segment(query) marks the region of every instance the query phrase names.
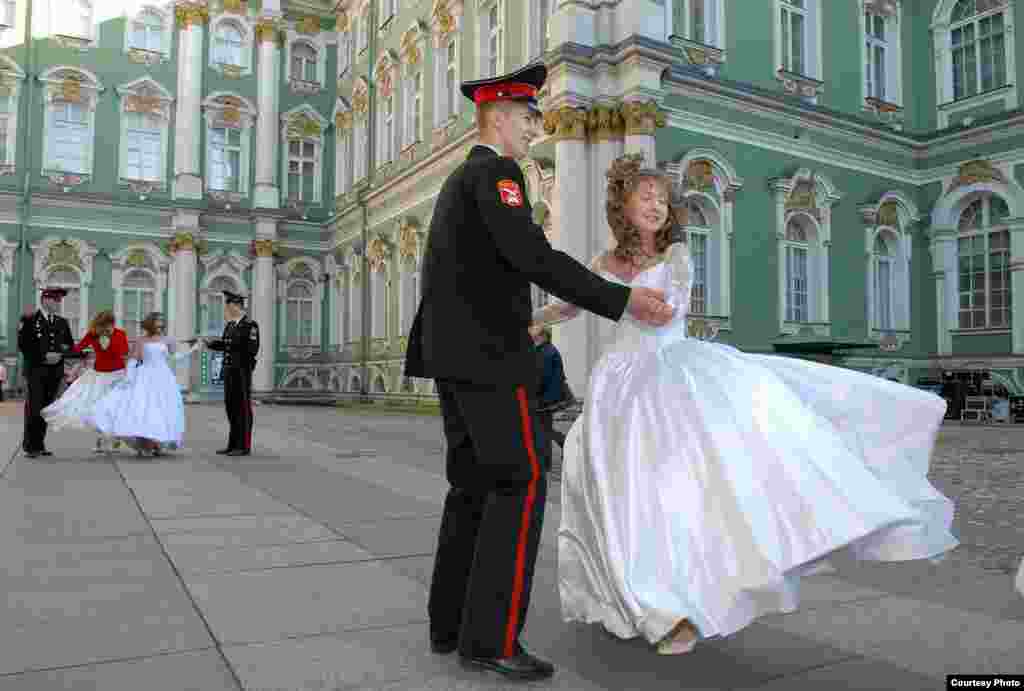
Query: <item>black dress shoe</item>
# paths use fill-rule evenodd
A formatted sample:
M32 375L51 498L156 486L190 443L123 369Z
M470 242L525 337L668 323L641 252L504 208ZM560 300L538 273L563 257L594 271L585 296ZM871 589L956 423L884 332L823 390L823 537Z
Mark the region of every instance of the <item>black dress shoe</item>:
M226 453L225 455L232 457L245 456L249 456L251 452L248 450L239 449L235 449Z
M482 669L495 672L509 679L524 681L532 681L550 678L554 672L554 666L550 663L534 656L521 647L517 645L518 652L513 656L502 658L495 658L460 656L460 664L464 667L469 668Z
M40 455L45 456L53 456L53 454L51 451L43 449L40 453Z
M226 455L230 453L230 452L234 450L230 448L224 448L222 449L216 450L215 454L222 455Z
M449 640L445 639L439 639L431 638L430 645L431 651L436 654L441 654L443 655L453 653L458 647L458 639L453 639Z
M40 452L32 451L25 451L24 454L26 458L34 459L40 456Z

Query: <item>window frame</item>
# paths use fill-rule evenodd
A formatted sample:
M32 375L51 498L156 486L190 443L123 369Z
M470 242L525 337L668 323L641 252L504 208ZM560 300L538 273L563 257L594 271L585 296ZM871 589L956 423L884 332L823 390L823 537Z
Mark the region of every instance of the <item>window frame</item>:
M965 230L958 226L956 236L956 259L957 331L968 332L1007 330L1012 329L1012 276L1009 265L1011 259L1010 242L1010 226L1004 222L992 224L992 199L998 199L1009 209L1009 203L999 195L988 193L976 197L963 206L958 217L958 223L976 202L981 202L982 221L978 226ZM983 238L983 252L970 255L983 257L984 294L983 324L977 325L972 318L970 326L963 326L964 313L974 313L979 310L972 296L979 291L971 281L971 290L962 290L963 271L962 267L963 257L961 249L964 240L973 241L978 238ZM1004 296L1003 303L998 309L1005 313L1005 322L998 324L993 323L992 316L994 290L992 284L992 277L996 271L992 265L993 250L992 239L995 235L1006 236L1006 245L997 251L1003 257L1002 268L1003 289L999 292ZM964 303L965 296L970 304L965 310ZM999 221L1009 219L1008 215Z
M120 124L118 173L120 185L137 181L156 184L162 188L166 183L168 178L167 172L170 160L169 151L170 142L169 137L172 97L164 87L147 76L117 87L117 92L121 99L119 107ZM152 179L129 176L129 162L128 157L130 120L130 116L148 117L158 122L156 129L159 140L159 160L157 166L158 176ZM133 100L141 98L149 99L154 104L149 113L141 113L132 109Z
M154 5L149 4L141 6L134 16L128 18L124 34L123 51L127 54L140 53L147 56L155 56L155 62L165 62L170 58L173 29L172 14L164 11ZM139 47L134 44L135 27L147 16L153 17L160 23L161 31L160 45L155 49ZM142 60L148 64L152 61L147 57Z
M870 107L866 100L873 97L883 103L888 103L903 107L902 46L902 3L895 3L895 14L887 15L878 11L873 5L865 4L860 15L860 26L862 38L861 47L862 93L866 108ZM868 16L873 18L882 19L885 36L883 46L885 50L884 69L885 75L884 94L881 98L875 93L871 93L868 84L868 69L875 66L874 57L868 47L874 47L879 40L868 35ZM873 78L872 85L878 80Z
M0 84L4 84L10 92L7 96L0 96L0 99L7 99L9 104L8 113L0 112L0 118L5 124L3 147L3 154L0 158L0 169L16 169L18 162L18 128L20 109L20 98L22 90L22 84L25 80L25 74L15 62L5 57L0 57Z
M77 176L91 179L95 163L96 116L98 96L105 89L92 73L80 68L60 65L49 69L40 76L39 80L46 84L46 97L43 104L43 148L41 176L48 177L55 175L66 175ZM83 161L82 170L64 170L55 164L53 134L51 130L51 116L54 110L67 103L79 103L85 113L87 134L82 155ZM77 95L64 93L65 79L72 78L78 81Z
M313 108L307 104L302 104L282 114L281 119L282 171L281 186L281 198L283 202L295 201L307 205L318 206L323 203L323 183L324 133L329 123ZM313 198L308 200L302 198L301 193L295 196L289 188L289 166L291 161L290 146L292 142L300 142L300 148L308 144L313 145L313 165L314 169ZM297 136L290 132L292 125L303 119L314 122L316 131L302 132ZM305 161L304 151L302 156Z
M317 345L314 316L317 290L313 282L305 278L291 278L286 283L283 301L285 328L285 346L310 346ZM294 302L297 309L297 333L292 332L289 311ZM305 330L302 325L306 321L302 316L302 309L307 303L309 309L308 328L308 342L305 341ZM299 286L308 289L308 297L292 297L290 294L293 288Z
M507 18L507 9L504 0L481 0L478 6L478 14L479 24L477 53L478 57L477 73L480 78L490 78L504 73L505 55L505 41ZM497 21L495 25L491 25L491 15L493 11ZM495 67L490 67L493 61Z
M253 63L252 58L254 39L254 32L248 21L230 13L218 17L211 22L209 33L209 67L222 74L233 73L237 76L247 76L253 73ZM240 35L239 52L239 64L235 64L220 62L221 52L219 41L221 29L226 26L231 27L238 31ZM282 70L285 74L289 70Z

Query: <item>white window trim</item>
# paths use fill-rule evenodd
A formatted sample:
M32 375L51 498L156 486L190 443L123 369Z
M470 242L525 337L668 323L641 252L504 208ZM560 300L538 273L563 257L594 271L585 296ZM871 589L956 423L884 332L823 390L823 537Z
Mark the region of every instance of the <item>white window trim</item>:
M886 97L883 101L902 107L903 105L902 50L902 2L895 2L893 6L895 14L890 15L885 17L887 38L886 49ZM859 16L861 35L861 87L863 99L868 99L866 79L867 59L867 39L866 12L870 11L873 0L862 0Z
M395 19L399 10L397 0L380 0L378 17L379 23L379 29L382 29Z
M528 17L528 25L524 33L525 43L525 54L529 56L530 61L538 60L544 53L544 43L549 19L554 15L557 9L558 0L548 0L548 17L540 17L541 9L540 0L529 0Z
M124 323L124 278L130 271L141 270L149 274L153 278L155 289L154 302L156 311L163 311L169 283L169 272L172 259L166 255L153 243L132 243L111 255L111 278L114 295L114 314L118 323ZM143 253L149 262L146 266L140 267L128 265L128 258L139 252Z
M1006 86L954 101L951 40L952 36L951 15L957 0L940 0L935 7L931 25L935 66L937 115L938 129L948 128L953 116L962 111L975 109L989 103L1002 101L1007 111L1018 106L1018 90L1016 69L1015 30L1016 0L1007 0L1004 9L1004 34L1006 38Z
M343 77L350 71L352 62L352 51L353 35L350 24L349 30L338 32L338 51L337 60L339 77Z
M441 40L435 52L434 105L434 124L435 128L441 127L459 115L461 104L461 96L457 93L454 99L454 112L448 112L448 94L446 90L448 66L446 58L449 44L455 42L455 65L454 88L457 89L461 78L460 74L461 48L459 37L453 33Z
M829 287L830 279L831 209L843 196L827 177L801 168L792 178L773 179L769 182L775 194L776 217L778 296L778 323L781 334L793 335L809 326L819 336L831 336ZM801 214L806 220L813 235L808 241L809 318L807 323L786 322L786 249L789 243L786 238L786 230L790 219ZM786 209L786 202L798 183L813 181L817 206L813 209Z
M216 92L207 96L202 105L206 124L204 132L205 139L204 146L205 163L204 168L204 184L209 192L209 158L210 130L216 127L233 126L241 130L240 142L241 146L239 196L246 198L250 196L252 144L251 140L255 122L256 110L250 102L236 94L225 92ZM232 108L238 109L239 119L236 126L225 120L225 113ZM238 106L231 106L223 100L229 98L234 100Z
M282 307L284 311L283 318L285 339L285 346L312 346L317 345L317 326L312 315L316 310L316 302L317 288L316 283L305 278L292 278L286 280L284 294L281 299ZM311 333L309 342L302 342L300 336L301 330L297 333L288 333L288 309L291 301L297 301L306 302L308 299L311 309ZM306 286L310 294L310 298L296 298L289 295L292 288L297 285ZM301 322L301 309L299 317Z
M281 116L282 169L281 192L283 202L289 201L288 178L289 145L290 141L300 141L304 143L312 143L314 147L314 198L310 200L301 200L305 203L321 204L323 200L323 169L324 147L324 133L329 123L320 113L306 103L288 111ZM302 119L313 120L317 125L319 130L315 133L306 133L301 136L288 135L291 123Z
M278 302L282 311L278 320L278 341L283 348L294 344L288 342L286 305L288 288L295 280L313 284L313 342L308 346L317 347L322 346L321 331L322 307L325 287L324 282L324 269L322 263L313 258L304 256L297 256L277 266L278 276ZM304 264L312 271L313 281L305 277L292 277L293 268L299 264Z
M9 241L0 236L0 304L9 305L9 287L14 285L13 281L17 258L17 251L18 243ZM0 310L0 343L6 343L7 339L9 321L14 315L9 315L7 310Z
M985 319L985 325L978 327L963 327L959 325L959 319L961 307L958 301L956 330L965 333L980 333L1012 329L1013 325L1012 314L1008 316L1008 323L997 325L991 323L991 314L992 288L991 284L992 268L990 261L992 253L991 238L994 234L1006 231L1009 236L1013 236L1009 219L998 225L992 225L990 216L992 195L981 195L970 200L967 204L963 205L960 211L961 216L974 201L982 200L983 215L985 222L980 228L964 231L957 229L956 237L957 243L957 256L959 264L959 240L963 238L985 237L985 248L983 254L985 261L984 275L985 279L985 305L984 309ZM1006 278L1011 282L1010 290L1011 296L1011 311L1013 302L1012 295L1012 270L1009 266L1009 260L1011 255L1011 248L1006 248L1008 265ZM1000 198L1005 202L1010 203L1004 198ZM960 293L958 286L958 298Z
M10 89L11 112L7 117L8 122L6 148L7 155L6 159L0 161L0 168L14 167L17 163L18 128L20 108L20 96L22 89L22 84L26 78L25 73L12 59L0 55L0 83Z
M232 291L247 299L251 296L243 278L245 271L252 266L252 261L247 257L237 252L227 252L223 249L219 249L200 256L199 260L203 267L203 279L200 284L199 295L199 323L201 332L208 336L219 337L222 333L210 333L209 324L209 312L211 308L211 296L220 294L219 290L213 288L214 282L220 278L225 278L234 284Z
M401 148L404 149L423 141L425 136L423 132L424 122L424 102L425 98L424 87L425 78L422 64L410 67L406 79L404 80L405 92L403 99L404 103ZM420 87L416 88L416 75L419 75ZM415 127L417 113L419 117L419 127Z
M478 78L488 78L501 75L504 71L508 20L505 0L480 0L477 12L478 21L477 40L477 60L476 71ZM494 75L489 74L489 63L491 58L490 49L491 29L489 25L489 20L491 8L497 6L498 25L496 32L498 36L497 45L496 67Z
M820 6L820 0L805 0L805 7L803 11L805 18L804 26L805 34L803 44L805 52L805 61L803 75L821 81L823 72L822 39L822 26ZM783 60L782 34L780 22L781 9L786 3L782 0L774 0L773 24L775 69L788 69Z
M345 255L345 266L347 286L346 294L348 301L347 315L348 319L348 325L346 329L349 339L345 345L357 342L357 337L361 336L362 320L362 297L360 281L362 270L362 257L354 252L350 251Z
M403 109L402 98L405 90L401 80L401 64L398 56L393 50L384 50L376 62L374 70L377 86L378 105L376 111L377 128L375 165L379 167L398 159L402 141L402 113ZM391 139L389 143L383 135L386 116L385 103L388 96L391 100ZM385 151L385 146L389 146L390 151Z
M95 45L96 39L96 0L86 0L89 10L89 26L87 31L84 35L79 33L67 34L62 34L59 29L53 33L54 36L83 40L89 45ZM61 24L58 19L57 24L59 28ZM54 11L59 12L58 8L54 8ZM72 9L77 13L77 8ZM65 6L64 11L67 11Z
M391 280L390 261L386 260L378 269L370 268L370 296L371 312L370 335L371 339L390 339L390 320Z
M94 74L82 68L60 65L49 69L39 77L39 81L46 85L45 89L43 135L42 176L47 177L53 174L63 173L91 177L93 172L95 148L96 113L99 96L105 89ZM87 164L84 171L64 171L48 166L50 153L49 109L61 101L63 91L62 86L64 79L61 75L77 74L80 87L81 99L85 102L88 120L89 136L86 151Z
M209 67L222 74L230 70L237 69L240 76L246 76L253 73L253 58L254 30L250 21L238 15L232 14L225 14L218 17L211 22L209 32ZM241 58L242 64L236 66L226 65L216 62L217 51L216 47L217 33L220 27L225 23L234 25L240 29L242 35Z
M124 34L123 47L123 52L127 54L136 51L147 53L152 52L142 49L134 48L131 44L131 39L133 32L133 25L137 22L141 21L144 14L151 14L159 18L163 29L160 49L156 54L160 63L169 60L172 46L172 38L174 27L174 19L173 10L164 11L156 5L146 3L135 14L127 18Z
M705 9L703 33L705 39L702 43L722 50L725 45L725 16L724 0L705 0ZM692 24L691 0L675 0L682 4L683 34L686 39L695 42ZM778 11L774 17L778 19Z
M878 203L863 206L860 210L865 221L865 250L866 306L869 339L879 341L887 335L881 328L881 322L876 314L875 277L875 240L879 234L884 234L893 250L893 269L891 295L893 313L889 335L896 336L899 348L910 338L911 320L911 282L913 241L912 230L921 217L916 205L905 195L899 192L888 192L883 194ZM895 226L882 224L879 218L880 209L887 204L895 204L897 217Z
M358 31L357 36L356 53L357 59L368 51L370 43L370 33L374 30L371 24L372 14L370 7L370 0L364 0L357 11Z
M354 147L353 156L353 183L357 184L368 176L369 156L368 133L368 111L360 112L353 109L353 143ZM353 89L352 102L356 106L360 100L367 101L364 105L368 106L369 91L367 82L360 76Z
M16 28L18 19L17 12L17 0L3 0L0 5L3 9L6 16L0 17L0 22L3 28L0 28L0 32Z
M171 106L174 100L169 91L150 77L144 77L115 88L121 98L120 113L119 158L119 181L123 184L130 180L127 176L127 118L130 101L129 96L145 96L156 99L159 105L154 114L160 119L161 155L158 180L148 182L166 183L169 160L169 129L171 117Z
M284 62L285 68L282 72L284 81L289 84L296 81L309 83L304 79L296 80L291 73L291 62L293 46L298 43L304 43L313 48L316 54L316 77L315 84L322 89L326 84L326 59L327 47L326 40L327 32L322 32L315 37L300 34L290 29L286 34Z
M89 323L90 313L90 291L93 280L94 259L99 252L98 248L89 242L69 237L49 236L30 245L33 257L33 278L37 307L41 306L40 290L51 284L49 276L55 271L64 268L73 270L79 276L79 323L83 328ZM64 264L47 265L52 245L63 242L68 243L77 248L80 265Z

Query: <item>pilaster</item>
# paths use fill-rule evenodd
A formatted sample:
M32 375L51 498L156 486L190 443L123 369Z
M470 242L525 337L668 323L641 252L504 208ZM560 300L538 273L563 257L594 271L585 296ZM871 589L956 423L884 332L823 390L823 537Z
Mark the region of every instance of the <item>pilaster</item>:
M197 267L196 256L200 230L198 222L199 216L198 212L189 210L180 210L175 215L173 236L169 244L169 250L172 257L173 283L173 313L168 325L170 334L179 341L189 339L197 332L196 315L196 289ZM179 362L176 372L178 383L185 393L190 393L199 387L199 369L193 367L189 358Z
M173 191L174 198L201 199L203 194L203 177L200 169L201 113L200 108L202 87L204 31L209 19L209 14L205 2L179 2L175 7L175 14L178 27L178 82L175 125L175 173Z
M257 46L257 65L258 83L255 155L254 208L280 208L280 188L277 182L276 171L278 133L275 129L278 121L279 97L280 30L275 22L266 17L257 23L255 31Z
M1012 353L1024 353L1024 299L1017 299L1017 296L1024 296L1024 218L1012 218L1007 221L1010 234L1010 260L1009 264L1011 287L1011 295L1015 298L1011 302L1010 322L1012 331Z
M936 320L937 336L936 347L938 355L952 355L951 331L957 327L958 311L956 252L956 232L954 228L940 227L932 227L931 248L933 271L932 275L935 280L936 298Z
M624 103L621 108L625 126L625 153L642 153L647 167L655 168L657 164L657 159L655 141L655 134L657 129L666 125L667 120L665 114L654 100L644 101L632 100Z

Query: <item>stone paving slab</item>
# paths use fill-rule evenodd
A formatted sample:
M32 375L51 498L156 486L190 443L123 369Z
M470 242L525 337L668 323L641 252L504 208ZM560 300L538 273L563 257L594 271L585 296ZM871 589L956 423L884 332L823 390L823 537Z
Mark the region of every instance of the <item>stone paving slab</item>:
M381 562L360 563L287 568L229 574L184 575L186 582L219 641L225 644L273 641L305 634L316 634L371 627L389 626L424 621L426 609L426 590L421 584L393 572Z
M0 691L237 691L238 687L231 672L221 656L213 649L71 667L62 669L33 672L0 678Z
M269 545L339 538L337 533L305 516L290 511L286 513L246 515L212 516L163 519L151 520L153 528L165 544L204 544L211 547Z
M349 562L372 561L376 557L351 542L339 540L323 540L288 544L244 547L232 547L211 549L203 545L165 545L168 555L181 573L196 574L242 572L300 566L323 565Z
M344 526L341 530L345 537L357 543L378 557L415 556L432 556L436 547L440 525L440 519L417 517L377 521L370 523L362 523Z
M156 653L206 648L214 644L153 537L142 535L66 544L26 544L5 553L4 562L19 568L8 568L2 585L7 599L0 628L0 675L27 670L92 663L106 659L146 656Z
M855 688L861 691L938 691L945 688L944 681L913 673L897 666L875 660L860 657L778 678L755 687L738 688L734 691L822 691L830 689L842 689Z

